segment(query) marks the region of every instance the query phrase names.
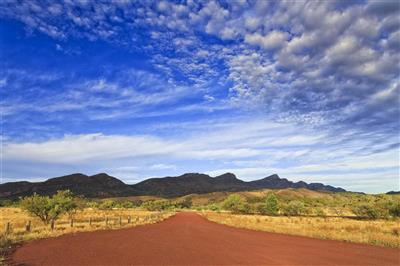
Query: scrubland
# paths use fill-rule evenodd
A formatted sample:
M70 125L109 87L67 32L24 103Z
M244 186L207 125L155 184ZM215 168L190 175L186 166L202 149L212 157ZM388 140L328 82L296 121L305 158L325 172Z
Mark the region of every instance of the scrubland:
M52 197L28 197L32 200L2 201L0 207L0 246L3 256L6 249L11 245L35 239L59 236L63 234L104 229L114 229L158 222L167 218L180 210L190 210L199 212L209 220L231 226L271 232L368 244L386 247L395 247L400 248L400 195L387 195L383 194L373 195L352 192L336 193L298 189L265 189L256 191L230 192L216 192L204 194L195 194L174 198L163 198L150 196L101 199L90 199L75 197L65 191ZM64 209L62 216L55 216L55 226L52 230L49 223L32 215L32 210L50 210L54 213L61 205ZM31 227L28 231L27 222L31 220ZM31 208L31 215L27 212Z
M293 217L279 216L275 217L271 216L255 215L244 215L219 212L202 212L202 215L209 220L215 222L231 226L276 233L280 233L325 239L338 240L357 243L369 244L386 247L400 247L400 219L382 220L361 220L353 218L331 217Z

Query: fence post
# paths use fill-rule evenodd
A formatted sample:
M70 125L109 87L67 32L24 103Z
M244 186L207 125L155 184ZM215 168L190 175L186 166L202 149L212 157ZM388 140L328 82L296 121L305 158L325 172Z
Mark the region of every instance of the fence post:
M11 229L11 225L10 222L7 222L5 229L6 234L10 233Z
M120 215L119 220L119 224L121 227L122 223L122 217Z
M51 225L51 230L54 230L55 224L54 219L51 220L51 224L50 227Z
M132 223L131 222L131 216L128 216L128 224Z
M108 217L106 217L105 222L106 226L108 226Z
M31 222L30 219L27 223L25 228L27 232L30 232L31 230Z
M89 224L91 227L92 223L92 218L90 216L89 220Z
M70 226L73 227L74 225L74 220L72 218L70 221Z

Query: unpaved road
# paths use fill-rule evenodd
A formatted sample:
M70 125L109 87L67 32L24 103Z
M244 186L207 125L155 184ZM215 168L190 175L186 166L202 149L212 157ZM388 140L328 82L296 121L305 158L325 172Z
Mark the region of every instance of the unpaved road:
M366 245L344 243L337 241L322 240L240 229L217 224L209 221L193 213L180 213L175 216L161 223L126 229L80 233L36 241L24 245L12 255L13 262L18 265L150 265L297 265L399 265L399 249L383 248Z

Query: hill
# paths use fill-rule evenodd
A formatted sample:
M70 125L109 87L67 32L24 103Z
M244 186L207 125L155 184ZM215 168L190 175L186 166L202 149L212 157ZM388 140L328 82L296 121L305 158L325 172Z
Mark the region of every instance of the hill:
M193 173L188 173L180 176L157 178L151 178L133 185L129 185L116 178L103 173L91 176L78 173L70 175L59 177L49 179L43 182L26 182L28 181L6 183L0 185L0 198L15 199L22 196L32 195L34 193L45 195L49 195L53 194L58 190L70 189L74 194L92 198L100 198L148 195L162 197L177 197L192 194L201 194L213 192L225 192L246 191L266 189L303 188L316 191L345 192L345 189L330 186L319 183L292 182L275 174L262 179L248 182L240 180L233 173L226 173L222 175L214 177L205 174Z
M102 173L91 176L84 175L84 174L78 173L49 179L43 182L29 182L25 181L19 182L11 182L0 185L0 198L5 198L14 199L23 196L31 195L35 193L43 195L50 195L54 194L59 190L63 190L70 189L74 194L92 198L100 198L122 196L127 196L133 194L133 189L118 179Z

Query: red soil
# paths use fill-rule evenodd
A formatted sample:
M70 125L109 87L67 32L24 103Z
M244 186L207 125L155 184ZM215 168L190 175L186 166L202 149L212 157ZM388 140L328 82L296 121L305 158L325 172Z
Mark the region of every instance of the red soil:
M193 213L181 213L161 223L126 229L80 233L30 242L15 251L11 259L16 265L165 265L400 265L399 249L378 247L366 245L346 243L337 241L323 240L248 230L229 227L211 222Z

